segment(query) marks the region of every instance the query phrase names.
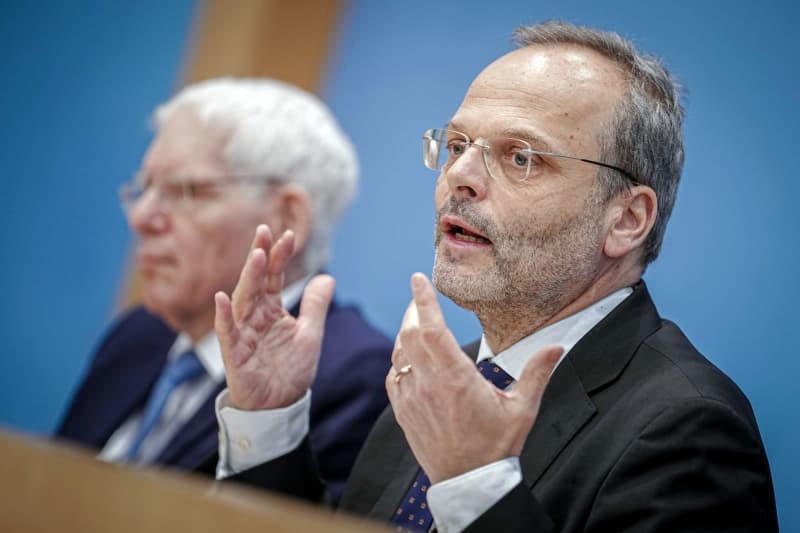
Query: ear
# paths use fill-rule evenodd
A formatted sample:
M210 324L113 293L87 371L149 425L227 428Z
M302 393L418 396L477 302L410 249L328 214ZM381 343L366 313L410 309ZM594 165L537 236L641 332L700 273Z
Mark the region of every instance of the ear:
M296 185L288 184L280 187L271 199L274 203L272 211L275 219L273 223L278 229L274 234L279 235L289 228L294 232L295 254L299 255L306 245L310 237L313 218L309 196L305 189Z
M648 186L638 185L610 200L611 205L608 211L610 218L610 223L604 246L604 253L611 258L621 258L642 247L655 222L658 204L655 192Z

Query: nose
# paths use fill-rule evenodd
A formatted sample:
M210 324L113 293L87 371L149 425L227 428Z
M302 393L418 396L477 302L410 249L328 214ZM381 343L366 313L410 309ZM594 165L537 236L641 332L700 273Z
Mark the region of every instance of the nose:
M129 226L139 235L157 234L166 231L169 226L169 217L160 204L158 194L156 187L151 187L140 197L130 205L126 211L126 214Z
M473 144L447 169L442 172L450 191L456 199L479 201L485 198L490 177L484 161L483 146Z

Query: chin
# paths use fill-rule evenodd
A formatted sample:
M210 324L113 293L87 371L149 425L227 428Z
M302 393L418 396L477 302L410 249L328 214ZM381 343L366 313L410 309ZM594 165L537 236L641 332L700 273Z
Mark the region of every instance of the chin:
M436 261L433 271L432 281L437 290L460 307L474 311L482 306L491 305L501 302L508 291L502 277L490 269L481 269L454 263Z
M170 290L159 290L156 288L147 288L142 291L142 303L148 311L165 319L172 314L171 310L176 308L174 296Z

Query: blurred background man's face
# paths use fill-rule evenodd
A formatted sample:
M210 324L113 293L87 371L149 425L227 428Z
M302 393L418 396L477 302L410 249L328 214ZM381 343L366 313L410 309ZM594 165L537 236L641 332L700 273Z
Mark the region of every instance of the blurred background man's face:
M141 173L152 186L128 211L128 223L140 239L136 257L141 276L143 302L148 309L164 318L173 328L188 331L193 337L205 335L213 326L214 305L213 296L217 290L232 291L246 257L257 223L269 221L270 199L260 200L257 191L246 191L236 184L217 186L229 172L224 161L223 152L227 138L224 132L203 125L192 111L181 110L163 124L144 157ZM188 190L175 185L179 180L193 182L192 197L180 197L180 191Z

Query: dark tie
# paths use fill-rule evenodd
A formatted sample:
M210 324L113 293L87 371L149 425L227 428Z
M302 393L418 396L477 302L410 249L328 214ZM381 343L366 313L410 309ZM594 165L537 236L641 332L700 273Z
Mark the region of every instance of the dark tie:
M205 371L197 356L192 350L183 353L168 365L167 365L156 383L148 401L138 432L126 455L127 461L134 461L137 457L143 441L156 425L160 417L169 397L176 388L182 384L201 375Z
M430 529L433 519L427 503L426 494L430 484L428 477L420 467L414 481L408 490L392 518L391 523L396 531L409 532L425 532ZM513 382L513 378L490 360L484 359L477 366L484 377L500 389L504 389Z

